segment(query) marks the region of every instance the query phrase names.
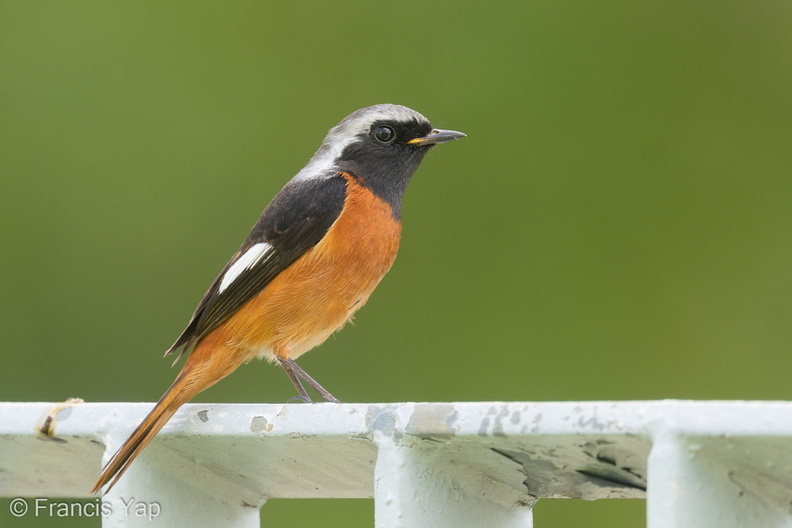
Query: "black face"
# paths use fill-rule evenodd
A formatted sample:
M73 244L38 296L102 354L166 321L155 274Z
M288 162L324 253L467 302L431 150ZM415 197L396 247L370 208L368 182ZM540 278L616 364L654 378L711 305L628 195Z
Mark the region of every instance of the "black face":
M392 144L401 145L407 145L407 142L416 138L425 136L432 130L432 126L427 122L419 122L414 120L409 122L387 121L375 122L371 128L370 137L377 143L384 145Z
M431 123L415 121L404 122L388 120L374 122L367 133L358 135L358 140L347 146L340 157L339 161L352 163L356 165L363 164L369 169L373 169L377 172L383 169L395 169L394 164L402 164L417 155L422 156L430 145L410 145L408 141L428 135L432 129ZM359 176L367 177L366 173Z
M401 209L401 199L412 175L418 167L424 155L432 145L414 145L407 143L414 139L425 136L431 132L432 126L429 122L413 120L406 122L390 120L374 122L367 133L358 135L358 140L347 146L338 160L339 169L356 175L379 196L391 205L395 216L399 217Z

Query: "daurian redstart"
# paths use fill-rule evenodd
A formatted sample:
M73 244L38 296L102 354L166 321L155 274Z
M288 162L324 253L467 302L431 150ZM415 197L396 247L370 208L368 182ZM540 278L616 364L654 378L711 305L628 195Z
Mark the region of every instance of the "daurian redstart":
M302 400L311 401L303 383L307 383L326 401L338 401L294 362L298 357L317 346L342 327L367 300L394 261L400 241L403 196L410 179L431 146L466 136L460 132L435 129L422 114L401 105L381 104L355 111L332 128L308 164L282 188L262 213L246 240L219 274L198 305L187 326L165 355L179 351L190 354L174 383L105 467L92 492L96 492L110 482L109 491L135 458L182 405L254 357L280 363Z

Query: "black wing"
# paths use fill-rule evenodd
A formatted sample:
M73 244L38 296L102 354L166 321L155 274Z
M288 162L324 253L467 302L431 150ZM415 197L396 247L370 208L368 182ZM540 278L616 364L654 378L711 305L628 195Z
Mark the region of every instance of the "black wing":
M282 271L322 239L343 209L346 191L346 181L339 174L328 178L289 182L276 196L266 208L252 229L248 237L231 260L223 269L204 295L186 328L166 353L167 356L181 347L188 349L224 322L259 292ZM236 263L247 254L251 263L242 267L242 262L227 276Z

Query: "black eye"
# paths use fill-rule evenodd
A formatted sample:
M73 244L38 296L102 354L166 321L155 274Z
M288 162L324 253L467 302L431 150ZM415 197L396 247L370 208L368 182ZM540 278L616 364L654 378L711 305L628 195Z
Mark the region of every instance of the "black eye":
M396 135L394 130L388 126L377 126L374 131L374 136L379 142L386 143L392 142Z

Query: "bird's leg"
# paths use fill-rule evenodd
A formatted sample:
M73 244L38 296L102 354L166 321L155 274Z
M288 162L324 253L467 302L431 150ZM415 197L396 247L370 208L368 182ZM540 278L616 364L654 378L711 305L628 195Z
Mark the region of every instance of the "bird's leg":
M294 384L301 396L308 397L300 380L300 378L306 382L310 386L323 398L325 402L330 402L339 403L341 402L337 399L325 389L297 364L293 359L280 359L281 365Z
M287 360L279 359L281 366L293 384L299 394L288 400L290 402L295 399L299 399L306 403L312 403L313 401L309 396L307 392L299 378L292 368L292 365L297 366L292 360ZM286 362L292 362L290 364Z

